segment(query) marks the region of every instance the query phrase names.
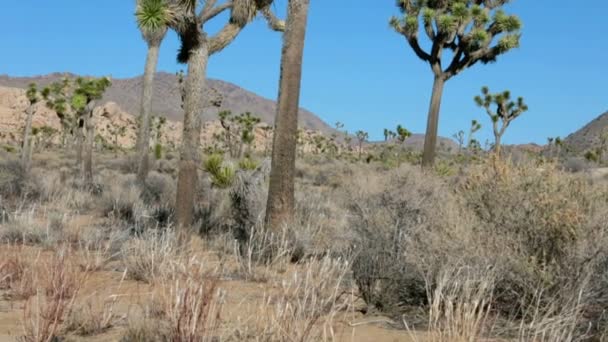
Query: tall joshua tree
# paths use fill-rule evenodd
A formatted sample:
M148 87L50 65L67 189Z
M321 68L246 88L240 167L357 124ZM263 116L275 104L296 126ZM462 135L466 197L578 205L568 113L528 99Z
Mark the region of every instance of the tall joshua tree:
M302 63L304 56L304 45L310 0L289 0L287 6L287 22L283 23L265 12L264 13L270 24L271 28L277 31L284 31L283 38L283 46L281 54L281 73L279 83L279 94L272 151L272 159L270 171L270 182L268 190L268 201L266 207L266 227L276 230L285 225L293 222L295 213L295 171L297 150L298 120L298 114L300 103L300 91L302 76Z
M394 17L390 20L391 26L404 37L418 58L429 64L434 76L432 95L430 103L422 163L424 167L430 167L434 163L437 140L440 106L445 82L466 69L480 62L485 64L496 61L497 57L519 46L521 23L517 16L506 14L501 8L511 0L398 0L397 5L404 17L400 18ZM419 30L420 26L432 44L430 50L425 51L419 42ZM442 58L445 50L451 51L451 60L445 65Z
M284 30L280 74L278 102L272 153L269 189L265 221L267 227L272 230L277 230L293 221L295 213L295 166L296 158L299 103L301 84L303 56L309 5L310 0L289 0L286 23L284 24L270 16L268 12L264 12L272 28L278 31Z
M145 182L149 169L149 153L151 118L154 77L156 72L158 61L160 46L167 32L167 25L172 21L172 12L168 3L164 0L137 0L136 5L136 19L143 38L146 43L148 48L144 72L140 113L140 124L137 138L136 147L137 154L139 159L137 173L137 180L141 183Z
M21 156L21 164L24 171L25 172L29 171L30 161L31 163L32 141L32 124L34 112L34 106L40 99L40 95L37 88L36 84L32 83L29 86L26 92L26 96L29 102L29 104L26 110L26 120L24 128L24 133L22 145Z
M518 97L516 101L511 101L511 96L509 91L505 91L497 94L491 94L488 87L483 87L481 91L483 95L474 97L475 103L480 107L485 108L486 112L492 120L494 137L495 137L494 150L497 155L500 155L501 143L502 137L512 121L528 110L528 106L524 102L523 97ZM497 108L494 111L493 107Z
M178 34L181 40L181 47L177 57L178 61L188 65L184 89L184 113L183 132L179 166L176 202L176 221L178 227L181 231L180 236L185 237L185 230L190 228L192 221L195 193L198 181L197 172L200 162L200 138L201 124L200 115L204 105L203 92L205 88L207 64L210 56L220 51L232 42L249 22L254 19L257 12L271 5L272 0L232 0L218 3L218 0L206 0L201 7L198 0L171 0L169 4L171 8L171 16L170 25ZM214 36L208 36L204 29L204 24L221 14L230 11L229 19L221 29Z

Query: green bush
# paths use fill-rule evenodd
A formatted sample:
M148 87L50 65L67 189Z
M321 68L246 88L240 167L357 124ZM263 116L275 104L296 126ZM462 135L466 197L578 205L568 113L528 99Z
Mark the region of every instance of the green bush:
M162 159L163 149L162 144L158 143L156 145L155 143L154 153L155 159L158 160Z
M230 187L233 183L235 178L235 171L232 166L228 165L229 166L221 166L220 169L213 173L211 175L212 184L219 188L226 188Z
M239 168L242 170L251 171L257 169L258 165L258 164L256 161L249 157L246 157L239 162Z
M203 166L204 170L211 174L212 175L219 173L222 167L224 160L223 156L219 154L212 154L204 161Z
M203 165L204 170L208 172L210 176L213 185L219 188L226 188L230 187L233 183L235 178L236 173L234 167L230 165L224 165L224 160L222 155L218 154L211 154L205 161Z

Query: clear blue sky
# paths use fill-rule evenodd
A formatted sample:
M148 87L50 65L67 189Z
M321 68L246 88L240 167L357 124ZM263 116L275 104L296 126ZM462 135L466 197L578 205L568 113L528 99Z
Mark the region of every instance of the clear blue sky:
M476 118L485 124L481 140L491 137L488 118L475 105L472 99L484 84L495 90L510 89L514 95L525 97L531 110L513 123L505 138L506 143L545 142L548 136L566 136L608 109L608 27L606 23L608 4L606 0L569 1L563 0L514 0L507 10L520 16L524 22L522 47L501 57L494 65L477 65L447 83L442 106L440 134L448 137L460 129L467 129L471 119ZM416 132L424 132L432 79L429 67L415 57L403 39L388 27L388 18L397 13L394 0L312 0L306 48L301 105L318 114L330 124L340 121L351 131L365 129L375 139L381 139L383 129L402 124ZM24 76L63 71L92 75L111 75L115 77L131 77L142 73L146 49L133 20L134 0L87 1L83 0L1 0L0 19L0 74ZM280 35L267 30L263 20L257 20L242 33L234 44L211 59L208 76L229 81L269 98L276 98L280 55ZM183 67L174 62L178 44L175 35L171 32L163 45L159 69L173 73ZM283 15L286 0L277 0L276 8ZM209 30L218 29L215 22Z

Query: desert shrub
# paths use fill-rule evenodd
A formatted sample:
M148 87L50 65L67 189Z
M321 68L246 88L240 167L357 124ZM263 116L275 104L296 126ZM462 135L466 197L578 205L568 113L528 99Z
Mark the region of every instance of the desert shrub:
M108 188L103 192L100 205L102 213L110 218L126 224L134 231L142 231L146 229L150 226L155 226L156 224L150 220L149 208L142 199L142 195L141 190L132 176L121 178L106 183Z
M561 172L551 165L536 166L528 164L514 165L498 160L491 160L468 168L458 179L441 179L408 167L389 174L376 176L386 179L373 186L361 187L352 197L352 225L358 233L353 273L363 297L369 305L385 311L402 314L408 306L429 307L428 293L432 293L440 287L441 271L447 264L476 269L492 268L494 276L492 295L492 311L511 320L532 324L541 311L529 309L531 302L546 311L545 323L559 315L569 315L570 328L552 327L558 335L571 333L580 337L591 327L600 331L605 324L600 307L608 303L605 289L608 284L605 226L608 216L607 190L574 175ZM554 309L573 303L572 293L577 293L576 315Z
M123 245L121 252L121 260L123 268L127 270L127 277L130 279L151 283L155 280L162 277L169 266L168 265L179 260L179 251L176 236L173 231L169 230L161 231L153 230L149 230L130 240Z
M42 175L34 170L27 172L23 169L18 159L12 158L0 161L0 196L6 199L22 198L30 200L36 199L40 197L40 180Z
M583 280L591 273L593 280L582 290L585 295L581 304L591 311L597 303L607 302L602 289L608 275L604 266L608 256L605 246L605 224L608 213L607 192L605 187L589 185L587 180L561 172L550 165L540 169L533 166L515 166L500 161L497 166L472 169L459 189L470 210L482 221L480 228L486 242L489 255L501 269L497 280L496 307L504 311L521 313L521 308L534 301L540 287L546 298L557 301L570 297L571 291L566 289L580 288ZM492 247L500 249L501 253L491 253ZM587 311L586 317L595 316Z
M583 158L577 157L572 157L568 158L564 161L562 166L564 170L575 173L584 171L588 170L591 166L589 162Z
M376 180L367 182L368 186L355 188L350 198L351 216L350 225L357 233L353 274L363 297L370 307L391 313L399 313L404 307L424 305L427 301L425 277L434 273L441 264L450 258L450 252L457 254L458 246L448 245L457 236L467 236L465 228L470 224L466 211L444 182L429 174L425 174L417 168L405 165L389 174L375 176ZM353 183L362 184L361 180L354 178Z
M266 175L262 170L251 172L243 172L239 173L234 186L230 191L231 211L234 223L233 230L236 239L240 242L245 242L249 240L251 231L263 218L266 202L267 192L264 186L264 182Z
M166 157L167 158L156 161L156 169L159 173L171 175L175 177L177 174L177 166L175 161L174 160L170 160Z
M195 205L194 218L195 225L198 229L198 233L204 236L208 236L218 233L225 233L230 232L234 224L229 192L223 189L212 188L210 185L202 184L203 189L199 190L201 194Z
M175 187L173 179L167 175L153 171L148 174L142 190L141 196L145 203L149 205L161 204L174 201L175 197Z
M46 247L52 247L65 240L64 228L65 222L65 218L63 215L49 214L44 217L46 220L46 225L38 223L36 216L40 213L34 209L17 211L12 214L9 220L0 227L0 243L4 243L34 245L42 245Z

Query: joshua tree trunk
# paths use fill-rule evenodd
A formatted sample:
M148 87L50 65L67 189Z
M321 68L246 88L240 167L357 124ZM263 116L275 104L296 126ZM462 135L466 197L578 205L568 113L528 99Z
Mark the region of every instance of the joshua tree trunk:
M85 127L85 140L84 144L85 148L84 163L83 172L84 170L84 181L85 185L89 186L93 184L93 152L95 140L95 125L93 111L94 105L92 101L87 107L87 116L84 123Z
M85 136L84 134L85 124L83 119L78 119L78 123L76 129L76 165L78 172L82 172L83 168L83 158L84 144Z
M438 128L440 109L442 95L445 82L444 76L436 75L434 79L433 88L428 117L422 162L422 166L425 168L432 167L434 163L436 151Z
M21 158L21 162L23 170L26 174L29 169L31 158L31 151L32 147L31 136L32 123L34 111L33 107L29 106L26 111L26 123L24 129L24 136L22 145Z
M197 186L197 172L200 162L200 153L199 149L201 124L200 113L203 108L203 90L205 85L207 64L209 56L207 41L203 37L199 46L191 50L188 61L188 75L186 80L184 108L183 136L179 168L176 202L176 219L181 241L189 235L189 231L192 224L194 203Z
M154 78L157 67L160 44L149 44L148 51L145 67L143 83L140 122L136 149L139 160L137 174L137 180L141 183L145 182L149 169L149 155L150 133L150 127Z
M293 221L295 208L294 185L297 138L298 115L304 44L309 4L309 0L290 0L288 4L288 14L283 43L278 101L277 114L275 122L269 190L266 215L265 219L267 227L272 230L281 229L283 225Z

